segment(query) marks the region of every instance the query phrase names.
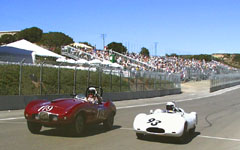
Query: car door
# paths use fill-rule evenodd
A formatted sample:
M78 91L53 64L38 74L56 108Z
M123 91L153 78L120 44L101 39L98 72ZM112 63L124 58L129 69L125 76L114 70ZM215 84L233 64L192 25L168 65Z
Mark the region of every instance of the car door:
M87 102L85 110L86 114L86 123L92 123L96 121L97 109L97 108L96 104L90 103L92 102Z

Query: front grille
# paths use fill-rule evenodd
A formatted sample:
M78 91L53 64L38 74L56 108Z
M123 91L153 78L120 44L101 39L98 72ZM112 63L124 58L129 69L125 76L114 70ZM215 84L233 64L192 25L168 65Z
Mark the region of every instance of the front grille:
M164 133L165 131L165 130L160 128L150 127L151 128L147 128L148 133L149 132L156 133Z
M33 119L44 121L49 121L47 122L52 121L53 121L53 118L56 117L57 117L58 120L58 115L56 114L54 114L47 112L42 111L44 112L40 112L37 114L32 114L31 118L32 116L32 120Z
M48 121L49 119L49 114L46 112L40 112L39 115L40 119L44 121Z

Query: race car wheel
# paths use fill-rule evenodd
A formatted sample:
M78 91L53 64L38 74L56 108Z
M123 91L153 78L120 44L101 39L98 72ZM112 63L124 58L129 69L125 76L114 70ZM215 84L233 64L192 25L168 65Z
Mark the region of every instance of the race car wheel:
M114 115L112 112L111 115L110 113L108 117L103 123L103 125L106 130L110 130L113 126L114 120Z
M38 123L27 121L27 125L30 132L34 134L38 134L40 131L42 127L42 125Z
M187 127L187 123L185 123L184 126L184 130L182 135L179 139L180 144L181 143L184 143L186 141L188 134Z
M76 117L74 126L75 132L76 135L79 136L83 134L85 126L85 121L83 115L80 114Z
M144 139L144 134L138 133L136 133L137 138L140 139Z
M193 128L189 130L190 134L194 134L195 132L196 126L193 127Z

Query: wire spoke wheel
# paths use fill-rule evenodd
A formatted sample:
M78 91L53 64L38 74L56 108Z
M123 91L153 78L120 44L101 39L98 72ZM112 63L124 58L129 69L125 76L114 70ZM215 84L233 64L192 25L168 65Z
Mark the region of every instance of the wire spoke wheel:
M110 130L113 126L114 120L114 115L112 112L108 117L103 123L103 125L106 130Z
M75 121L75 131L77 135L82 135L82 134L84 130L85 125L84 118L82 115L78 115Z

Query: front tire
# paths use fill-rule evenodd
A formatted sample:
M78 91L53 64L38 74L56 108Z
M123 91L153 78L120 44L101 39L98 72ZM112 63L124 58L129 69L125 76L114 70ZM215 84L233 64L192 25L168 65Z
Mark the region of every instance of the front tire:
M103 123L103 125L106 130L108 130L112 129L114 122L114 115L112 112L108 117Z
M182 135L179 139L180 144L181 143L184 143L186 140L188 135L187 126L188 126L186 122L184 125L184 130Z
M82 114L79 114L76 118L74 123L74 127L75 133L77 136L81 136L83 134L85 127L85 120Z
M40 133L40 131L42 127L42 125L38 123L27 121L27 125L30 132L34 134L36 134Z
M140 133L136 133L137 139L141 139L140 140L144 139L144 137L145 135Z
M193 135L195 132L196 126L193 127L193 128L189 130L189 133Z

